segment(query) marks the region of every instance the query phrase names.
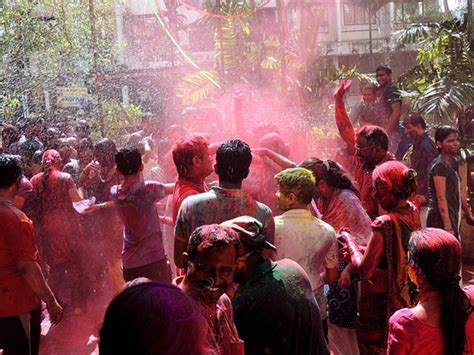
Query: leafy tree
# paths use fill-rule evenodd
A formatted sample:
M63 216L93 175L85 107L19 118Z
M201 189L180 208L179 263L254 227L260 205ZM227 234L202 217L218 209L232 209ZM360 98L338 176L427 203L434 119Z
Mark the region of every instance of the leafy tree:
M467 22L456 19L451 19L438 23L413 24L406 28L398 31L394 34L401 45L411 45L416 44L418 53L417 58L418 64L406 72L399 78L398 82L404 94L411 102L411 109L432 118L437 123L449 123L474 100L474 82L472 64L472 58L470 54L470 37L468 31Z
M112 0L96 0L94 4L96 36L94 44L92 40L91 28L91 19L88 2L63 0L44 0L40 1L18 0L3 3L0 8L0 26L3 30L0 34L0 50L3 55L3 62L0 62L0 87L4 108L19 100L27 101L31 110L40 112L44 110L43 90L54 94L56 86L85 85L91 90L96 76L100 77L115 70L114 21ZM9 116L20 116L17 104L15 114Z

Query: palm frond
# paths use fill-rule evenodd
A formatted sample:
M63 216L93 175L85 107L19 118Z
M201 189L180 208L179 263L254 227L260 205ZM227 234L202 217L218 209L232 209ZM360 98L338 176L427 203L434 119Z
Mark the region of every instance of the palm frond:
M439 123L449 121L457 114L463 110L466 105L474 100L474 82L468 81L452 81L445 79L441 79L428 86L427 89L412 101L412 109L417 112L421 112L426 115L432 117L434 121Z
M180 98L184 105L194 105L208 98L210 94L216 90L216 86L209 80L209 77L213 79L214 81L218 82L218 77L216 71L201 71L186 75L180 83L178 83L176 90L176 96Z
M393 37L398 43L407 44L414 44L420 41L428 38L431 33L439 27L438 24L432 23L427 24L411 24L406 28L397 31L393 33Z

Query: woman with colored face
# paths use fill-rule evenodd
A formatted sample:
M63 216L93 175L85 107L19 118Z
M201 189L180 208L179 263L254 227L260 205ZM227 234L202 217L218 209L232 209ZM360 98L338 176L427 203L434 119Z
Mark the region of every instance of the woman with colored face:
M460 149L460 143L458 133L456 129L450 126L441 126L436 130L435 137L435 142L440 153L438 157L433 160L429 174L428 197L428 209L427 226L443 229L453 234L459 239L461 206L465 214L468 223L473 223L474 219L466 200L460 190L461 186L457 163L455 158L458 154Z

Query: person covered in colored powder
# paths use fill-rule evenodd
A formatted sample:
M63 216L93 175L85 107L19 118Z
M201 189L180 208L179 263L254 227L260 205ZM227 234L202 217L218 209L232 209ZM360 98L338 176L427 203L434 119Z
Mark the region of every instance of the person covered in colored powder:
M428 228L413 233L410 239L408 249L408 272L412 281L416 284L419 291L419 299L416 307L400 309L390 317L387 355L407 354L472 354L474 350L474 285L463 289L460 284L461 278L460 274L462 259L461 244L453 235L443 230L434 228Z
M215 224L198 227L192 234L188 243L187 252L183 253L183 260L185 275L177 277L173 282L189 296L202 305L202 310L209 324L209 342L219 355L242 355L244 351L244 345L235 327L231 302L226 292L232 284L236 259L240 241L238 235L232 228L224 227Z
M242 189L242 181L249 175L249 168L252 161L252 154L249 145L240 140L228 140L218 148L216 155L216 163L214 168L219 178L219 186L213 188L208 192L187 197L182 203L177 216L175 230L175 242L174 259L177 267L183 267L181 256L186 249L189 237L196 227L207 224L220 223L226 220L243 215L250 215L261 221L264 226L264 232L269 242L274 240L274 223L272 211L265 205L253 199L248 192Z
M4 350L4 355L37 355L39 351L41 324L41 301L45 302L52 323L57 324L62 320L63 309L43 277L42 271L38 263L38 252L35 244L33 224L30 219L13 204L13 200L20 186L20 181L23 175L20 160L11 155L0 154L0 296L0 348Z
M141 155L137 147L123 148L114 156L118 172L124 177L124 181L119 185L114 185L111 189L111 201L89 207L86 212L91 212L104 209L115 208L124 224L122 257L123 275L125 281L129 281L139 277L146 277L153 281L171 282L171 271L169 262L164 250L159 218L155 203L172 192L173 184L166 185L152 181L143 181L143 166Z
M315 200L323 221L329 224L336 230L347 226L360 246L366 246L371 232L371 220L365 211L359 198L359 192L354 183L349 176L336 162L329 160L322 160L315 158L307 158L299 166L311 170L316 180ZM338 259L338 284L329 284L327 295L329 330L329 347L332 353L344 355L359 355L356 331L359 293L357 279L352 264L344 262L342 258Z
M387 213L376 218L372 224L372 233L363 254L355 240L347 231L341 234L341 238L347 245L346 256L362 279L358 326L357 331L361 353L380 354L385 353L389 317L397 310L412 305L413 291L410 287L409 278L407 271L407 254L409 237L413 231L420 229L420 223L419 214L414 205L407 200L416 192L416 173L400 162L391 161L378 166L373 173L373 181L376 195L382 207Z
M378 126L363 126L355 131L346 111L343 99L345 92L351 87L351 82L341 81L340 85L335 94L335 113L336 123L341 136L351 150L355 152L353 167L353 176L359 187L360 194L360 198L369 217L374 218L379 215L379 203L372 193L372 172L376 167L385 162L395 159L394 155L388 151L389 145L389 139L385 130Z
M295 262L289 259L285 259L274 262L264 256L266 249L276 250L275 246L267 241L263 229L263 224L254 218L247 216L242 216L220 224L232 228L239 234L240 243L234 279L239 285L232 301L235 323L240 336L244 340L246 354L329 354L326 341L324 337L318 304L313 294L309 278L303 269Z
M309 207L315 193L316 181L311 171L303 168L289 168L275 175L275 180L279 186L276 194L279 210L284 211L282 215L275 217L275 245L277 249L277 259L291 259L297 262L308 274L313 292L320 308L320 314L326 339L328 335L327 306L324 291L324 284L335 284L337 280L338 251L335 231L330 225L313 216ZM324 278L320 273L324 269Z
M211 154L208 141L203 135L195 134L189 134L178 139L175 143L172 149L173 160L178 174L178 179L175 184L175 188L173 192L173 223L175 223L179 208L186 197L209 191L204 179L211 174L213 170Z
M36 229L41 253L49 267L48 280L51 285L56 291L60 300L64 305L66 311L71 312L76 308L82 308L84 300L81 275L82 269L82 242L84 235L78 214L73 207L73 203L83 200L72 178L69 174L61 172L62 166L62 160L58 151L48 150L43 154L42 161L43 172L32 177L31 182L33 189L32 202L28 203L35 212Z

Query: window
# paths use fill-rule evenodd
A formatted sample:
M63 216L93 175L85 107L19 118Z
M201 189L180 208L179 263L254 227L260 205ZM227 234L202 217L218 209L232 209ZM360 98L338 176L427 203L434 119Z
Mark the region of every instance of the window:
M328 32L328 4L326 3L319 3L317 4L312 6L311 9L312 14L317 18L318 26L318 32Z
M363 8L355 4L351 3L343 3L343 21L345 26L358 25L369 25L369 17L367 9L363 9ZM376 23L376 19L374 14L372 14L371 23L374 24Z

